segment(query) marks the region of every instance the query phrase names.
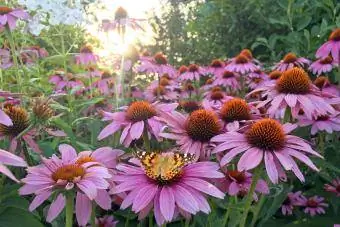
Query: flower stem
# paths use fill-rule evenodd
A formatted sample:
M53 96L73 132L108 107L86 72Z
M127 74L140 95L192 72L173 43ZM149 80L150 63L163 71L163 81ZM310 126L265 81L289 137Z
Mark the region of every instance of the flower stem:
M21 140L22 147L25 158L28 165L29 166L34 166L34 163L28 151L27 146L24 140Z
M264 204L265 200L265 196L261 195L260 199L255 209L251 224L251 227L254 227L258 218L258 216L263 204Z
M231 207L229 206L233 204L233 200L231 199L234 197L230 197L230 199L228 205L227 211L224 217L223 222L221 226L224 226L222 227L226 226L229 216L231 212Z
M153 215L151 212L149 215L149 227L153 227Z
M253 198L253 195L255 191L256 186L261 174L262 169L261 167L257 167L254 172L254 173L252 177L252 181L251 186L246 199L243 215L241 219L240 225L238 226L242 227L245 227L247 219L248 213L250 209Z
M190 223L190 219L185 219L185 227L189 227Z
M148 137L147 127L145 125L144 128L143 135L144 145L147 152L151 152L151 148L150 141Z
M67 55L65 49L65 42L63 33L62 30L60 34L61 40L61 45L63 60L63 64L65 75L67 74L67 64L66 59Z
M72 227L73 225L73 219L74 203L74 194L72 193L67 193L66 196L66 222L65 227Z
M34 122L33 124L32 122L29 126L18 135L14 138L17 139L19 139L23 136L35 126Z
M291 110L290 107L287 107L285 111L284 116L283 123L287 123L292 122L291 114Z
M323 154L324 156L325 149L324 151L325 145L325 138L326 136L324 132L319 132L318 135L318 149L322 156Z
M91 221L91 227L96 227L95 219L96 217L96 207L95 203L92 203L92 207L91 218L90 223Z

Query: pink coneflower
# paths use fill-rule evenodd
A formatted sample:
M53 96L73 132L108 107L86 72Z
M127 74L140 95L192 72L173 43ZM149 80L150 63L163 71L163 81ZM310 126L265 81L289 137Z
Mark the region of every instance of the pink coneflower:
M210 139L215 136L219 133L221 129L221 125L220 121L217 116L213 111L205 110L195 110L188 116L182 114L174 111L171 115L165 117L164 120L169 128L170 133L161 133L160 136L170 139L176 140L176 143L181 146L181 150L185 153L193 154L198 158L205 159L210 157L209 144L210 146Z
M85 87L83 82L75 77L72 73L67 73L65 76L64 72L61 71L49 77L49 82L55 85L55 86L54 90L57 92L64 92L70 90L76 89L79 91L83 90Z
M152 59L141 59L141 65L137 67L137 71L139 72L148 73L156 73L160 76L166 73L167 74L171 77L169 78L174 78L176 75L176 70L169 64L166 56L162 53L156 53Z
M325 58L329 56L329 55L333 58L335 63L338 64L340 63L340 59L339 55L340 49L340 28L336 28L331 34L330 33L329 40L325 43L317 50L316 55L317 58Z
M326 184L324 185L324 189L329 192L336 193L334 194L338 197L340 197L340 178L338 178L334 179L331 183L332 184Z
M321 115L313 117L313 119L309 119L303 118L298 117L298 125L301 126L307 126L311 125L311 135L315 135L317 133L321 131L325 131L330 134L337 131L340 131L340 114L339 112L333 115Z
M331 83L328 78L329 77L323 76L318 76L313 82L313 84L321 90L322 94L328 94L332 95L336 97L340 96L340 91L338 87L338 86L331 84Z
M200 102L189 100L183 100L179 102L179 105L180 109L184 110L187 113L192 113L192 112L203 108Z
M178 78L180 81L196 81L200 80L200 75L202 75L206 72L205 71L203 68L196 64L190 64L187 71L181 74L180 75Z
M283 60L282 60L273 67L274 70L282 71L283 72L287 70L295 67L299 67L303 68L309 65L310 64L310 60L307 59L302 57L298 58L295 54L290 52L284 56Z
M18 19L26 20L29 18L29 14L22 9L16 8L17 9L10 8L6 6L0 6L0 27L5 26L7 25L8 27L11 31L15 29L16 27L16 23Z
M11 54L9 50L7 49L0 49L0 69L6 69L10 68L13 64Z
M92 87L97 88L102 95L106 95L113 94L115 89L114 88L114 80L112 76L109 72L105 71L102 74L100 79L96 81L92 84Z
M246 82L249 88L254 89L263 85L268 79L268 75L263 72L260 70L256 70L256 71L249 73L246 78Z
M240 172L236 170L227 170L223 179L218 179L217 182L218 187L223 191L227 193L231 196L241 195L242 196L248 193L252 182L252 174L244 171ZM256 186L255 191L256 192L264 194L269 194L269 188L267 184L263 179L259 179ZM255 200L257 200L257 196L254 192L254 196Z
M184 65L183 65L179 67L178 72L178 79L180 75L188 71L188 67Z
M32 47L27 47L22 50L21 49L20 55L22 62L29 65L35 62L39 59L47 57L49 54L45 48L41 48L40 46L30 46Z
M198 95L199 91L191 82L187 81L182 83L182 88L179 92L182 99L191 98L195 95Z
M243 54L240 54L234 58L226 65L225 70L230 71L236 73L245 74L251 72L253 72L259 69L259 67L252 62L247 56Z
M213 83L213 85L218 86L222 86L228 88L230 88L230 90L238 90L240 89L240 85L237 79L240 76L235 73L228 71L224 70L222 76L216 77Z
M308 199L304 197L301 197L301 205L305 207L304 210L304 211L307 215L309 213L312 217L318 214L325 214L325 208L328 207L328 204L324 202L324 198L319 196L315 196L308 198Z
M25 195L34 194L36 195L29 207L29 211L33 211L45 201L51 197L52 193L59 193L55 200L52 202L47 214L46 220L51 223L60 213L64 209L66 200L63 192L73 190L77 193L75 211L79 225L85 225L87 222L86 217L88 214L88 207L91 206L91 200L93 200L97 197L100 190L104 190L108 188L110 184L106 181L111 177L106 167L101 166L98 162L77 163L77 154L73 147L63 144L58 147L61 154L61 159L54 155L49 159L42 158L42 164L27 169L28 175L21 181L25 184L19 190L20 195Z
M213 162L200 162L189 164L188 155L170 152L162 153L150 153L142 152L141 157L142 167L125 164L120 164L116 167L120 172L113 178L118 184L115 189L115 193L124 192L129 192L121 205L121 209L125 209L132 205L132 211L139 213L139 219L144 218L153 209L155 219L159 226L167 222L171 222L176 216L179 213L186 217L191 214L195 214L200 211L206 213L210 213L210 207L204 194L223 199L224 194L207 180L207 179L224 177L222 173L218 171L219 165ZM152 160L149 165L147 158Z
M332 71L333 67L334 67L333 58L329 56L328 56L324 58L321 58L312 63L309 68L313 73L313 74L320 75L324 73L326 73Z
M112 122L103 129L98 136L98 139L101 140L113 134L122 128L123 130L122 134L119 141L127 147L128 147L133 140L141 138L141 137L145 129L147 131L149 137L152 135L159 139L159 134L164 126L164 123L161 122L159 117L166 111L169 115L176 108L178 104L165 104L151 103L144 101L135 101L128 106L122 107L123 111L121 112L110 113L108 112L103 112L104 117L103 120L106 121L112 120Z
M212 152L215 153L228 150L221 160L221 167L227 164L240 153L244 152L237 164L238 171L246 171L254 168L260 165L263 160L270 180L275 184L277 184L279 179L279 175L285 176L281 164L285 170L290 170L297 176L300 181L304 181L304 177L293 157L304 163L315 171L319 171L317 168L312 162L304 153L312 154L319 157L323 157L312 149L309 144L302 139L298 137L288 134L298 126L289 123L282 125L278 122L272 119L262 119L252 124L244 133L236 132L229 132L213 137L210 141L219 143Z
M224 92L221 90L218 90L211 92L207 95L204 98L202 102L203 107L208 110L215 110L213 111L220 110L220 109L225 102L233 98L234 97L229 96Z
M79 54L75 56L76 62L76 64L80 65L88 65L95 64L98 62L99 58L99 56L93 53L93 50L91 46L87 45L85 45L80 49L80 53Z
M313 116L318 115L325 115L329 113L333 114L335 111L333 107L326 102L324 98L320 96L321 94L317 87L312 84L308 75L302 68L293 68L284 72L274 85L269 83L262 87L254 90L250 94L260 91L264 91L261 97L266 97L266 100L260 102L257 106L259 108L268 104L269 106L267 113L272 117L277 116L283 118L282 112L284 114L287 108L291 109L292 116L296 118L300 110L302 109L308 119L312 119Z
M22 167L26 167L27 165L25 161L22 158L15 155L4 150L0 149L0 172L8 177L13 180L17 182L19 182L15 176L12 173L6 166L6 165L13 166Z
M131 97L135 99L143 99L144 95L144 92L138 87L135 86L131 88Z
M0 124L0 136L3 138L8 138L10 141L9 151L14 153L19 145L20 146L22 141L17 138L16 137L26 130L30 125L29 117L27 111L21 107L8 105L10 106L5 107L3 111L8 115L12 122L12 125L6 126L8 125ZM22 137L23 142L27 143L32 150L38 153L42 153L37 143L33 139L35 135L35 130L31 129L25 133Z
M118 225L118 221L116 221L112 215L107 215L101 218L98 218L96 221L96 225L99 227L116 227L117 223Z
M301 206L302 204L302 199L303 197L301 193L303 192L299 191L294 193L292 192L291 192L287 194L287 197L284 201L281 207L281 211L283 215L291 215L293 214L293 210L295 206Z
M145 93L144 91L145 97L145 99L150 102L153 102L157 100L165 102L169 102L174 101L178 99L178 93L171 90L165 86L159 85L161 86L155 85L157 86L151 85L147 87Z
M219 60L220 59L216 59L214 60L213 60L209 66L205 67L205 73L209 73L212 74L217 77L222 77L223 74L225 70L224 69L225 66L224 65L223 61Z

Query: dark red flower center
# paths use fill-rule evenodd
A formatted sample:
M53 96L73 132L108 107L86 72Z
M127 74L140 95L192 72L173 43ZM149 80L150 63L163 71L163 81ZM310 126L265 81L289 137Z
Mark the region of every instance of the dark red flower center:
M187 82L184 86L184 90L186 91L190 91L190 92L195 90L195 87L191 84L193 83Z
M252 59L253 57L252 52L248 49L243 49L240 53L241 55L245 55L248 59Z
M324 76L320 76L318 77L314 80L313 84L318 87L318 88L322 90L324 87L330 83L328 79L328 77Z
M318 207L319 203L312 198L308 199L307 203L307 207L316 208Z
M154 96L163 95L165 95L166 91L164 87L163 86L159 86L155 88L154 87L153 94Z
M199 68L199 66L195 64L190 64L188 68L189 72L197 72Z
M160 81L160 86L168 86L170 83L169 79L168 79L164 77L165 78L161 78Z
M224 103L221 109L220 113L221 119L228 123L235 121L248 120L251 118L250 111L250 109L248 105L245 100L238 98L234 98Z
M221 100L225 97L224 96L223 92L219 91L214 91L216 92L212 92L210 98L213 100Z
M182 74L188 71L188 67L187 67L183 65L179 68L179 73Z
M333 62L333 58L330 56L328 56L320 60L320 63L323 64L331 64Z
M270 119L262 119L253 124L248 130L245 134L247 139L250 144L254 146L263 150L270 151L279 150L283 148L285 143L285 134L283 129L280 123L279 124L276 120Z
M167 60L166 56L161 53L157 53L154 57L155 62L160 65L165 65L167 64Z
M229 71L224 71L223 76L224 79L226 79L234 77L234 73Z
M244 172L240 172L236 170L228 170L227 174L228 174L230 178L234 179L238 182L236 183L241 183L245 182L246 178L246 176Z
M93 53L93 48L91 46L87 45L83 46L80 50L80 53Z
M293 53L289 53L285 55L283 59L283 62L289 64L289 63L293 63L297 60L297 56Z
M249 62L249 59L246 55L240 54L237 56L236 55L235 63L238 64L245 64Z
M213 83L213 79L209 78L211 79L207 79L205 83L207 85L211 85Z
M340 41L340 28L335 29L331 34L330 33L329 40L337 41Z
M215 92L222 91L222 88L218 86L216 86L212 88L211 91L211 92Z
M317 116L317 119L315 120L320 121L325 121L329 120L330 117L327 115L321 115Z
M211 138L219 133L221 129L218 119L218 118L214 112L206 110L197 110L193 112L192 112L188 119L186 123L186 129L189 136L195 141L208 142Z
M272 80L276 80L279 79L282 74L282 72L280 71L273 71L269 74L269 78Z
M6 6L0 6L0 15L4 15L9 13L13 11L13 9Z
M135 101L137 102L133 102L128 108L126 112L126 117L130 120L134 122L136 122L146 120L156 115L156 111L153 106L149 103L145 101Z
M215 68L219 68L223 67L223 62L221 60L217 59L216 59L212 61L210 65L210 66Z
M85 169L81 166L77 164L68 164L70 165L65 165L58 168L52 175L52 179L57 182L59 180L73 181L76 178L84 176L86 172L85 173Z
M282 73L281 77L276 81L276 86L277 90L281 93L301 94L305 94L309 93L310 89L310 79L308 75L304 70L300 68L295 67L293 68L288 70Z
M201 107L199 103L195 101L183 101L179 103L181 104L180 105L184 110L184 111L188 113L192 113L194 111L201 109Z

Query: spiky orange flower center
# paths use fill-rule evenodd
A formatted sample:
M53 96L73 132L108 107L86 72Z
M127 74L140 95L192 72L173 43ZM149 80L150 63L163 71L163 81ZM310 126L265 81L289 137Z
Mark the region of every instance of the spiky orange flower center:
M237 55L235 60L236 64L244 64L249 62L249 60L247 56L240 54L238 56Z
M221 100L225 97L224 96L223 92L219 91L214 91L216 92L212 92L210 98L213 100Z
M189 72L197 72L199 68L199 66L195 64L190 64L188 68Z
M277 90L281 93L301 94L305 94L309 93L310 89L310 79L308 75L304 70L300 68L295 67L293 68L288 70L282 73L281 77L276 81L276 86Z
M161 65L165 65L167 64L167 60L166 56L161 53L157 53L156 55L155 53L154 59L157 64Z
M161 78L161 79L165 78L166 79L171 80L171 78L168 73L164 73Z
M272 119L262 119L252 125L245 134L247 139L250 144L260 149L270 151L279 150L283 148L285 143L285 134L283 128L280 123Z
M88 45L83 46L80 50L80 53L93 53L93 49L92 46Z
M246 180L246 176L244 172L240 172L236 170L228 170L227 174L233 179L234 179L238 182L236 183L242 183Z
M217 59L216 59L212 61L210 65L210 66L215 68L219 68L223 67L223 62L221 60Z
M293 53L289 53L285 55L283 59L283 62L289 64L289 63L293 63L297 60L297 56Z
M222 88L218 86L216 86L212 88L211 91L212 92L218 92L222 91Z
M110 72L106 71L105 70L102 74L101 78L103 79L107 79L112 77Z
M251 117L250 113L250 109L248 105L245 100L238 98L234 98L224 103L220 111L220 115L222 119L223 120L228 123L229 122L245 120L249 120Z
M116 10L115 15L115 19L123 19L127 17L127 11L122 7L120 7Z
M189 136L195 141L208 142L211 138L219 133L221 129L220 125L218 121L218 118L214 112L206 110L197 110L193 112L192 112L188 119L186 123L186 129Z
M165 78L161 78L160 81L160 86L168 86L170 83L169 79L168 79L164 77Z
M326 85L330 83L327 77L325 76L320 76L316 78L313 83L314 83L314 85L318 87L320 89L321 89Z
M37 98L33 101L33 106L32 110L34 114L35 117L40 120L45 121L49 119L54 115L54 111L51 107L51 99Z
M240 53L241 55L245 55L248 59L252 59L253 57L252 52L248 49L243 49Z
M333 62L333 58L330 56L328 56L320 60L320 63L323 64L331 64Z
M156 111L153 106L149 103L145 101L135 101L137 102L133 102L128 108L126 112L126 117L130 120L134 122L136 122L146 120L156 115Z
M211 79L207 79L205 83L207 85L211 85L213 83L213 79L209 78Z
M26 110L20 107L9 105L4 108L4 112L9 116L12 121L13 125L9 126L6 126L2 124L0 124L0 133L7 136L14 137L18 135L26 129L29 125L29 119L28 114Z
M52 179L57 182L59 180L65 180L71 182L77 178L80 178L84 176L86 172L84 168L81 166L77 164L68 164L70 165L65 165L58 168L52 175Z
M340 28L335 29L331 34L330 33L329 40L337 41L340 41Z
M223 76L224 79L230 78L234 77L234 73L229 71L224 71Z
M187 82L184 86L184 90L186 91L190 91L190 92L195 90L195 87L191 84L193 83Z
M13 11L13 9L6 6L0 6L0 15L4 15L9 13Z
M273 71L269 74L269 78L272 80L276 80L280 78L282 74L282 72L280 71L275 70L277 71Z
M188 67L187 67L183 65L179 68L179 73L182 74L188 71Z
M155 88L154 87L153 94L154 96L161 95L165 95L166 91L164 87L163 86L159 86Z
M318 207L319 203L312 198L308 199L307 203L307 207L316 208Z
M80 165L90 162L95 162L95 159L93 157L89 156L83 156L79 158L76 162L76 164Z
M183 108L185 112L189 113L193 113L191 112L201 109L201 107L199 103L195 101L182 101L180 104L182 108Z

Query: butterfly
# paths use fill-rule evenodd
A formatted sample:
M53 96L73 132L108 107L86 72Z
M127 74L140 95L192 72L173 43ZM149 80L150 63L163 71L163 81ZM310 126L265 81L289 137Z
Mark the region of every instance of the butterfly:
M194 155L190 154L185 154L177 152L167 152L163 153L155 152L149 152L138 150L135 153L135 155L140 161L145 170L146 175L151 178L155 180L167 182L175 178L181 174L182 168L190 163L192 163L195 159Z

